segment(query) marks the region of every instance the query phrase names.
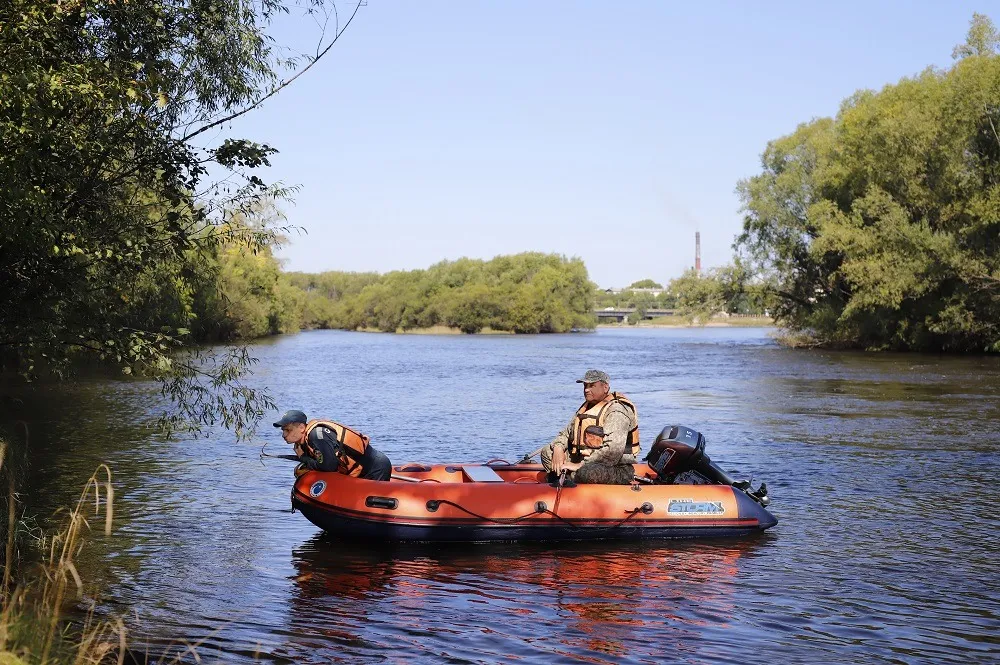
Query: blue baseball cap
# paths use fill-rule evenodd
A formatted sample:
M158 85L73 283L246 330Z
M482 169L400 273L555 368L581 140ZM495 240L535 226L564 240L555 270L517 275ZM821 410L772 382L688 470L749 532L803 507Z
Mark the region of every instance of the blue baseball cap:
M285 412L283 416L278 421L273 423L273 427L280 428L288 424L295 423L307 424L307 418L305 413L299 410L290 410Z

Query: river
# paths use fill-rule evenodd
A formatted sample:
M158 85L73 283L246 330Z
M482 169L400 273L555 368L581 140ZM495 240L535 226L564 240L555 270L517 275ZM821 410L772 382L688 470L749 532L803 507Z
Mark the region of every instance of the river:
M680 422L705 433L711 458L734 475L767 482L779 526L748 540L531 545L365 546L326 538L290 506L291 463L257 458L262 441L273 454L289 452L267 416L255 444L238 443L222 429L166 441L143 426L163 405L153 386L137 381L99 379L18 396L30 422L34 460L24 498L43 529L55 508L70 505L97 464L107 462L115 473L115 528L110 538L94 532L80 558L81 575L100 589L99 612L125 615L134 648L150 650L151 661L196 642L201 662L392 663L661 663L960 663L1000 661L1000 491L1000 359L789 350L774 344L766 329L612 329L588 334L521 336L396 335L317 331L281 337L256 345L255 385L269 387L280 409L297 408L343 422L365 432L394 462L514 460L552 438L582 400L577 378L589 367L603 368L638 407L644 450L663 426Z

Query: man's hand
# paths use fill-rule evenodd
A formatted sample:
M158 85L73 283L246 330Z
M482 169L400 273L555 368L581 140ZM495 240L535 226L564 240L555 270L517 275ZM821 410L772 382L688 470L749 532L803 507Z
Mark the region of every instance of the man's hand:
M296 456L301 457L304 455L304 449L300 443L293 444L293 449Z
M554 446L552 460L552 470L557 474L561 473L566 463L565 456L566 458L566 452L564 448L560 446Z
M562 464L562 470L570 472L574 472L578 470L582 466L582 462L576 463L567 461Z

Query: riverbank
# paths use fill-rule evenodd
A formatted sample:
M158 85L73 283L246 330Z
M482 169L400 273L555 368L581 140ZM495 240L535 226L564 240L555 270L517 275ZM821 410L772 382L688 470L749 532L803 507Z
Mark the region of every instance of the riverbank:
M693 322L678 316L663 316L648 320L642 320L635 324L627 323L598 323L597 328L633 328L637 327L652 328L688 328L711 327L771 327L775 326L773 319L766 317L716 317L705 323Z
M441 325L431 326L432 327L405 329L397 329L393 334L437 335L458 335L467 334L458 328ZM513 331L495 330L487 327L474 334L483 335L514 335ZM357 332L378 333L388 332L375 328L359 328Z
M742 317L714 318L706 323L692 322L682 317L676 316L665 316L647 320L642 320L636 324L626 323L598 323L594 328L689 328L712 327L771 327L775 325L773 319L766 317ZM398 329L393 334L424 335L460 335L467 334L458 328L441 325L422 328ZM480 335L515 335L514 331L497 330L487 327L473 334ZM374 327L356 329L357 332L374 333L384 333L388 332Z

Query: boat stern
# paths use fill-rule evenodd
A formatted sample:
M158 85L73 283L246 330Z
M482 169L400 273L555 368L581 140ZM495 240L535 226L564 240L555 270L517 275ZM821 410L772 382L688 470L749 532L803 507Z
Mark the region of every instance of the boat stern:
M775 526L778 522L777 518L768 510L756 500L750 496L744 491L734 487L733 492L737 502L738 512L740 519L756 519L758 523L758 528L762 531Z

